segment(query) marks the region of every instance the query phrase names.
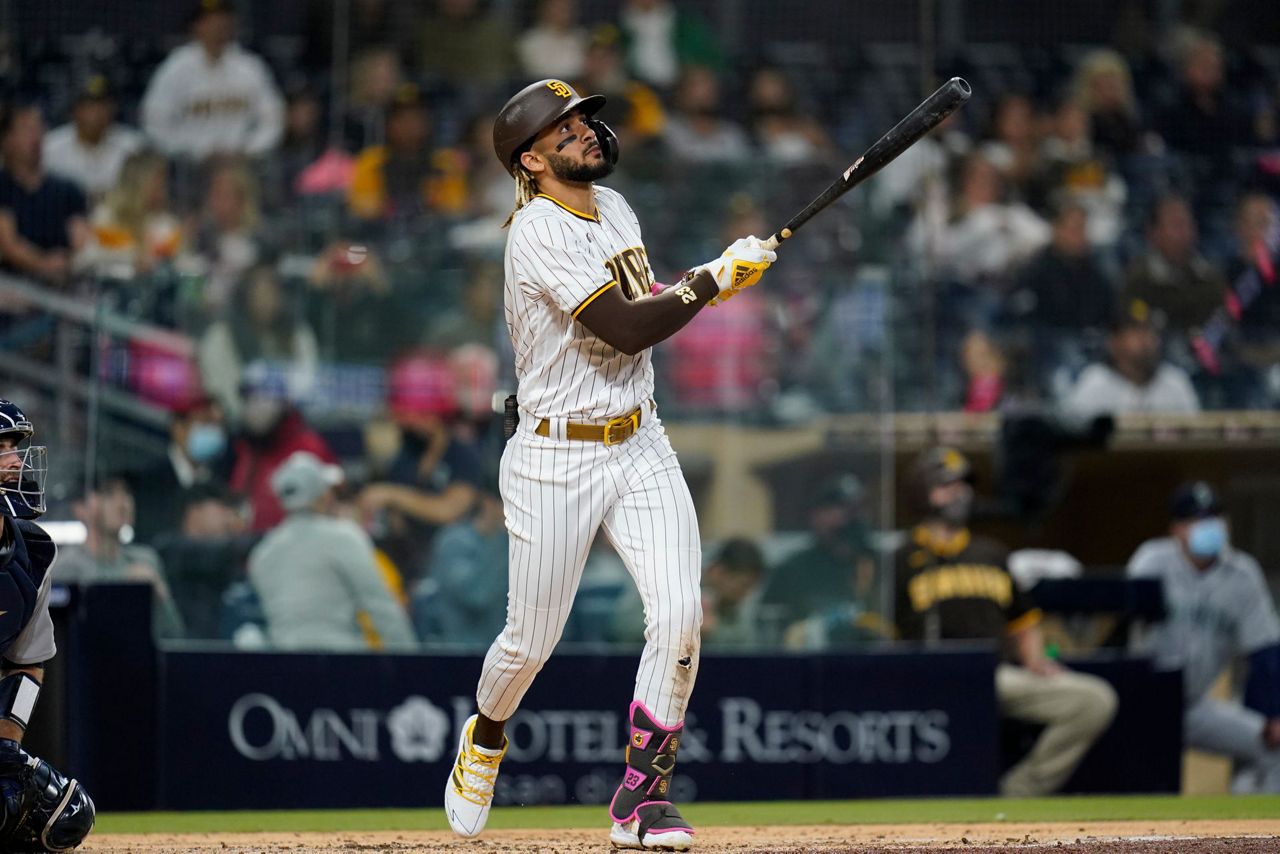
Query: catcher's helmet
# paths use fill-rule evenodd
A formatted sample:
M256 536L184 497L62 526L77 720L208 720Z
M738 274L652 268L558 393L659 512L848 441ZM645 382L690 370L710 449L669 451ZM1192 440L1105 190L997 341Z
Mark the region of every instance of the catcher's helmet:
M527 86L511 98L501 110L494 124L493 137L495 153L509 173L513 175L518 157L544 128L576 109L580 110L588 117L586 122L595 134L604 156L612 163L617 162L618 148L616 135L603 122L592 118L604 105L606 100L603 95L580 96L571 86L557 79L546 79Z
M28 444L34 433L34 426L19 406L5 399L0 399L0 492L0 515L26 519L36 518L46 510L44 489L47 472L47 447Z
M908 479L908 487L912 507L917 513L926 514L932 510L929 497L931 490L935 487L959 481L973 482L972 468L967 458L955 448L941 446L929 449L916 458L912 465Z

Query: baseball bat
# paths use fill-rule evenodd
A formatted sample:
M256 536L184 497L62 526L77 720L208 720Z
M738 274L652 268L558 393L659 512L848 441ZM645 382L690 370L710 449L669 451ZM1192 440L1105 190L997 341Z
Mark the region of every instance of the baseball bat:
M940 87L877 141L814 200L794 216L776 233L764 242L765 247L772 250L789 238L807 221L834 202L851 189L876 173L924 136L964 103L972 93L970 85L961 77L953 77Z

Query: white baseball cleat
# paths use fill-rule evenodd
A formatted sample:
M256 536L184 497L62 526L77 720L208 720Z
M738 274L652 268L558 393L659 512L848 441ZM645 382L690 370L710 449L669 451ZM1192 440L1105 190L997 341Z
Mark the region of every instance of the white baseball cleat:
M625 823L614 822L610 835L610 841L615 848L666 851L690 851L693 844L692 831L674 829L664 832L650 830L641 841L638 834L639 820L633 819Z
M492 750L474 745L472 735L478 715L472 715L464 724L460 737L458 751L450 778L445 790L444 805L449 824L455 833L466 838L476 837L483 831L492 802L499 764L505 754L508 744L505 740L502 750Z

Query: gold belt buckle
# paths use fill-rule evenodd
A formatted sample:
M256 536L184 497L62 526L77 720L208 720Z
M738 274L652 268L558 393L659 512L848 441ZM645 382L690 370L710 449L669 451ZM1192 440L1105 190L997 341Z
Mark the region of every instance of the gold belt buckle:
M603 442L607 446L617 445L627 440L636 431L640 410L637 409L627 415L618 417L607 422L604 428ZM619 436L614 438L614 429L629 428Z

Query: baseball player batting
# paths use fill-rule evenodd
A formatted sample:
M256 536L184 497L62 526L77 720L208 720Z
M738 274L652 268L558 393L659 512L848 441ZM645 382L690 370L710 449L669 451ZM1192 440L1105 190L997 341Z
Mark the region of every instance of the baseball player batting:
M610 174L618 157L618 139L595 115L606 102L600 94L584 97L559 80L543 80L525 87L507 102L494 123L494 146L499 159L516 180L516 199L505 254L505 315L515 354L519 420L501 460L500 484L510 538L507 625L488 651L477 691L478 714L466 720L444 799L448 820L457 834L474 838L485 826L504 749L504 727L561 636L593 538L601 529L623 559L642 596L646 621L646 641L635 680L626 765L609 809L614 846L633 849L689 850L694 832L668 797L689 697L697 676L700 639L700 540L693 502L655 406L650 348L682 328L703 307L756 283L776 257L753 236L737 240L718 259L696 267L674 286L657 293L637 218L621 194L595 183Z

